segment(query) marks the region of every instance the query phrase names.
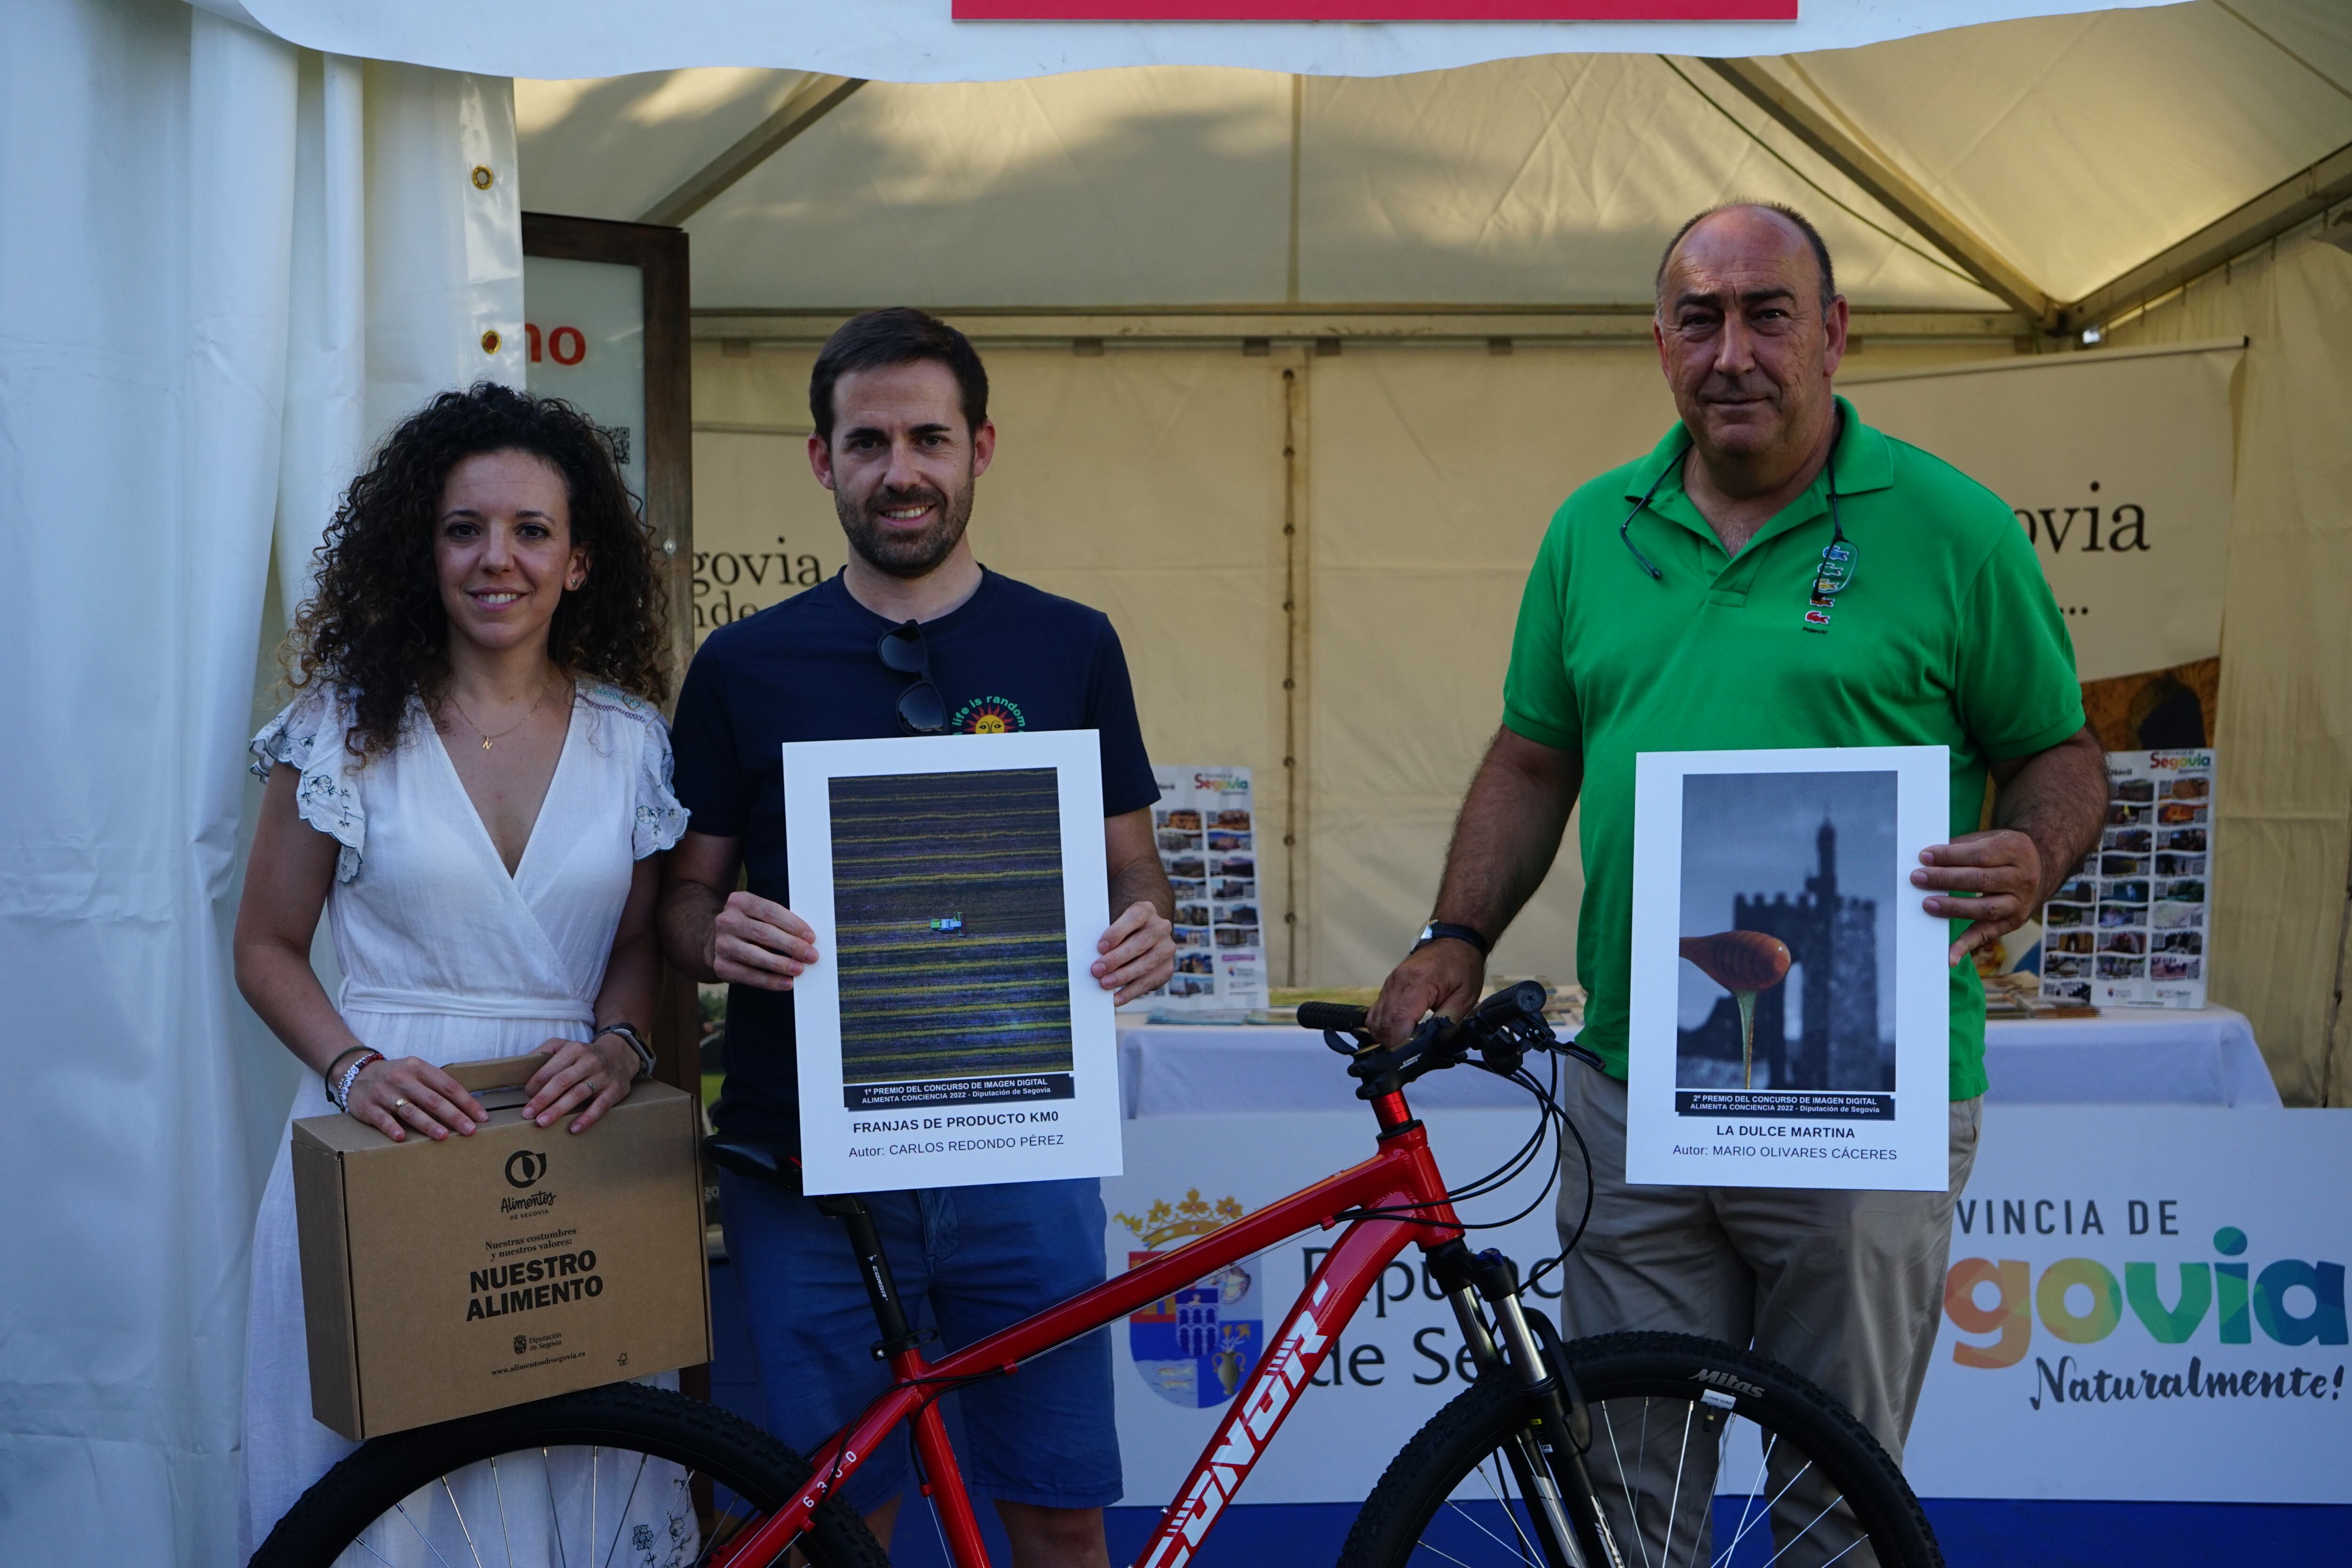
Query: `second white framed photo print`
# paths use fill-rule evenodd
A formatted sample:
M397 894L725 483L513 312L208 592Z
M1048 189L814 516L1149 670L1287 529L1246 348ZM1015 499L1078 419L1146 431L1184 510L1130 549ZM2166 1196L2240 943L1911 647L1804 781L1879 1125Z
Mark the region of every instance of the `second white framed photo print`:
M1948 1185L1949 926L1923 910L1924 892L1908 880L1921 850L1948 839L1948 749L1928 746L1643 753L1638 756L1629 1033L1627 1179L1634 1184L1937 1191Z

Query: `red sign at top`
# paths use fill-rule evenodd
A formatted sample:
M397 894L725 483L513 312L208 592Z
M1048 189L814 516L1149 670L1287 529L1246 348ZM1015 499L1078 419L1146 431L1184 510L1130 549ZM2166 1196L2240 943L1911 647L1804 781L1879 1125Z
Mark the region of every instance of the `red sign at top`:
M1176 21L1197 22L1468 22L1797 20L1799 0L953 0L953 19L1097 22Z

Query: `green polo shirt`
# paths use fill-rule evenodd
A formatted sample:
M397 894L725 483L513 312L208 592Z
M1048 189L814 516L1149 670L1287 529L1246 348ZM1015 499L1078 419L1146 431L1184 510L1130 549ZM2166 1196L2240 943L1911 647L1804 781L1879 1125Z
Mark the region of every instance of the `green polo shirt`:
M1844 432L1832 458L1844 533L1858 552L1851 587L1837 595L1826 630L1808 630L1811 586L1832 533L1824 475L1730 557L1682 487L1679 424L1646 457L1581 486L1554 514L1524 592L1505 689L1504 723L1519 736L1581 754L1580 843L1585 880L1578 943L1579 978L1590 994L1581 1041L1601 1054L1613 1076L1625 1076L1636 752L1700 750L1938 744L1950 748L1950 832L1977 828L1990 761L2024 756L2063 742L2084 725L2070 637L2030 544L2006 503L1947 463L1864 425L1843 398ZM1958 1100L1983 1092L1984 993L1972 963L1951 971L1950 1097ZM1629 530L1632 542L1664 574L1653 581L1618 536L1621 523L1654 480L1657 488Z

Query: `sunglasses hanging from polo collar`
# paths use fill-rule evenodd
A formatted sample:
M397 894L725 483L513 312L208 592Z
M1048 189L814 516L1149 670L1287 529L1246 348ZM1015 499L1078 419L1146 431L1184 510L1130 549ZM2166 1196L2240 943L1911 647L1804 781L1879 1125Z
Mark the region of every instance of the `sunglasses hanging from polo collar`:
M1827 633L1832 611L1836 595L1851 586L1858 567L1858 549L1843 532L1834 458L1843 437L1843 413L1838 410L1830 458L1825 465L1828 507L1832 524L1832 541L1824 548L1809 593L1809 602L1802 623L1808 632ZM1687 440L1684 448L1662 468L1621 524L1621 541L1643 571L1654 581L1663 581L1663 574L1630 539L1630 525L1649 505L1664 478L1676 471L1691 448Z
M883 634L877 651L887 668L917 677L902 692L897 705L897 718L903 731L915 735L936 735L948 730L944 698L931 677L927 642L918 621L910 619Z

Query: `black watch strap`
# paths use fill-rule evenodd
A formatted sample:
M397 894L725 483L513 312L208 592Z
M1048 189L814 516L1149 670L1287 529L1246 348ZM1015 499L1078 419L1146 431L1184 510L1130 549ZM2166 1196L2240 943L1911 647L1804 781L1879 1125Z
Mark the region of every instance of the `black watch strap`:
M1414 945L1413 952L1433 941L1449 939L1462 942L1470 945L1484 958L1491 953L1491 944L1476 929L1458 923L1431 921L1423 929Z

